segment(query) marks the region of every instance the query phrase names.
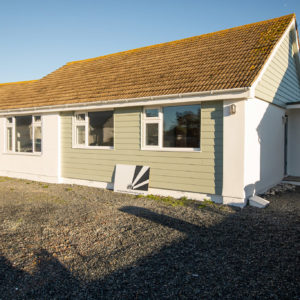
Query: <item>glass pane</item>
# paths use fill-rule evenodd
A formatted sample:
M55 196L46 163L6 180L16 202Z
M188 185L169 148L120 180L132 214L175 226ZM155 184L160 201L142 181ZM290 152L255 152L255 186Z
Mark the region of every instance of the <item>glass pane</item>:
M33 150L36 152L41 152L41 145L42 141L41 128L42 127L38 126L34 128L34 140L35 138L34 145L35 149Z
M156 123L153 124L146 124L146 144L147 146L152 145L158 146L158 124Z
M41 122L41 116L34 116L34 121L37 122Z
M76 126L76 143L79 145L84 145L85 143L85 126Z
M85 119L85 114L76 114L76 120L79 121L84 121Z
M172 106L163 108L163 116L164 120L163 125L163 147L175 147L200 148L200 105L187 105L185 106Z
M12 150L13 146L12 135L13 132L11 127L7 128L7 151L12 151L13 149Z
M146 116L147 118L152 117L158 117L159 111L158 109L146 109L145 112L146 112Z
M16 118L15 116L16 124L16 152L33 152L32 145L32 116L17 116Z
M88 113L89 119L89 134L88 141L90 146L113 146L114 138L114 129L113 124L114 126L113 115L113 111L103 111L99 112L92 112Z
M7 123L12 124L13 122L12 117L8 117L10 118L7 118Z

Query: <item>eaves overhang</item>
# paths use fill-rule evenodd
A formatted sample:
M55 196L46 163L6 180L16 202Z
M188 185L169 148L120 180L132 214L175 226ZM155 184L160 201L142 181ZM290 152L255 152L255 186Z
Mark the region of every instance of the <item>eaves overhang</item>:
M34 107L17 108L11 109L0 110L0 116L11 115L33 114L42 113L52 113L72 111L105 109L123 107L143 106L166 105L173 105L183 103L193 103L207 101L234 100L244 100L250 98L250 87L241 87L243 88L238 88L222 90L214 90L208 91L187 93L166 95L136 98L101 101L96 101L80 103L65 104L57 105Z

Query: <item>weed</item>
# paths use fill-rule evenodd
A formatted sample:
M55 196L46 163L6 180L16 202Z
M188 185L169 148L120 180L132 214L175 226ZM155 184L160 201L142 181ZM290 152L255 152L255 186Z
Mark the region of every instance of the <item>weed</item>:
M210 207L222 209L221 207L223 206L218 205L211 200L209 199L204 199L204 200L200 202L202 203L198 205L199 210L200 209L208 207Z
M162 202L163 202L174 207L177 206L188 206L194 203L194 201L189 199L186 197L182 197L178 199L169 196L163 197L165 196L161 196L149 194L150 195L145 196L143 195L138 195L137 198L142 198L144 197L155 201Z
M43 185L42 188L48 188L50 186L46 185Z
M69 187L64 190L68 191L72 191L72 188Z

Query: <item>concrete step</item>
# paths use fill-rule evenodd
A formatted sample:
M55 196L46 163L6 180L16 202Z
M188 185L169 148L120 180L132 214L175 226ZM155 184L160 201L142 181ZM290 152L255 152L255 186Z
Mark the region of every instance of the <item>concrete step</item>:
M270 202L256 195L255 195L249 198L249 205L255 207L261 208L265 208Z

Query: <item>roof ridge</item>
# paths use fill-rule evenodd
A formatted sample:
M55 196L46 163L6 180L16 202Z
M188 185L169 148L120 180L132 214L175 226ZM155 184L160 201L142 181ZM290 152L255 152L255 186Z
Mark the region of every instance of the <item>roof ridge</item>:
M286 15L283 16L270 19L257 22L250 23L229 28L209 33L201 34L203 35L198 35L181 39L152 45L140 47L123 51L108 54L96 57L79 60L68 62L65 65L65 66L83 62L86 62L96 60L116 55L120 55L138 51L138 50L142 50L157 47L164 45L170 44L174 44L179 42L183 42L183 41L192 39L211 35L224 32L252 26L258 24L263 24L268 22L286 18L291 16L291 19L296 17L295 13L290 14Z
M38 79L35 80L20 81L13 82L1 83L0 82L0 86L9 85L17 84L21 84L33 82L40 80Z

